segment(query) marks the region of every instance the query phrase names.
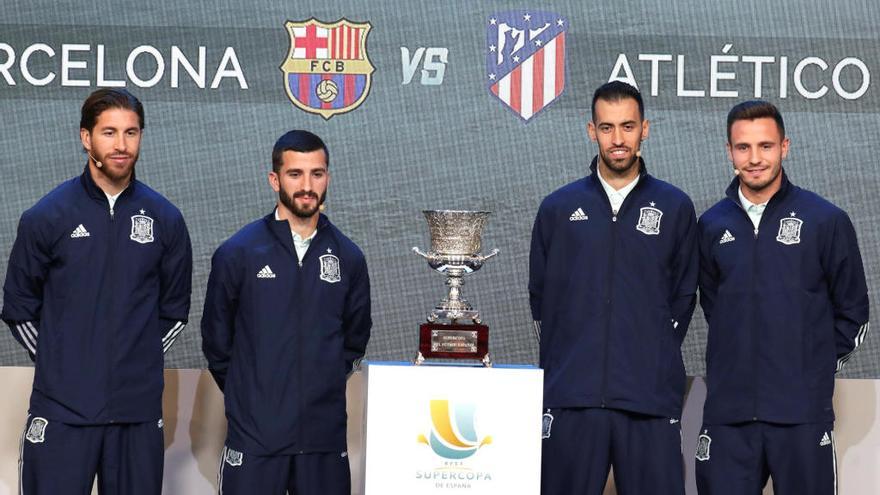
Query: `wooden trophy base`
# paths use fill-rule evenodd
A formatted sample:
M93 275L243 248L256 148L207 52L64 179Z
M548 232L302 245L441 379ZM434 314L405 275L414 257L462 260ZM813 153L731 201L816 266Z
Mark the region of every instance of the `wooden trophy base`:
M489 327L485 325L476 323L470 324L438 323L422 323L420 327L419 353L416 359L416 364L420 364L427 359L477 360L487 367L491 366L488 350Z

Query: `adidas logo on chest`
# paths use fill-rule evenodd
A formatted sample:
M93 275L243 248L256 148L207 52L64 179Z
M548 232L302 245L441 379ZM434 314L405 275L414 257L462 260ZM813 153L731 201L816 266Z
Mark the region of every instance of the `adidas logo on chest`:
M272 271L269 265L265 265L257 274L257 278L264 279L272 279L276 278L276 274Z
M570 216L568 220L572 222L577 221L584 221L588 220L588 216L585 213L582 208L578 207Z
M725 230L719 242L719 244L723 244L731 242L735 240L735 237L731 234L729 230Z
M71 238L79 238L90 237L90 234L83 225L84 224L79 224L73 231L70 235Z

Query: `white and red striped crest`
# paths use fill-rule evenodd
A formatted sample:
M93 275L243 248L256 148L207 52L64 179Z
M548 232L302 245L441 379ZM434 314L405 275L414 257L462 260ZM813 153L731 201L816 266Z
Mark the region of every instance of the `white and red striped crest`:
M370 23L355 23L344 19L331 23L324 23L313 18L305 21L287 21L285 27L290 38L290 47L286 58L280 68L284 75L285 89L292 103L306 112L319 114L327 120L334 115L351 111L359 106L367 98L371 85L371 78L374 68L367 56L366 41L371 27Z
M558 14L547 12L514 11L494 14L489 17L487 35L487 86L489 91L522 119L527 122L557 99L564 90L565 54L565 32L567 28L567 20Z

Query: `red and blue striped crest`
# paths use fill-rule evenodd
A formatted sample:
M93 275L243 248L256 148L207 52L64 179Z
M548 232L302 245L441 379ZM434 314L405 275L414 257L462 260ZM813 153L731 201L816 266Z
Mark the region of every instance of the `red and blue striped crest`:
M522 119L527 122L556 100L561 94L564 88L565 48L565 35L568 20L558 14L550 12L514 11L492 14L487 21L487 86L489 91Z
M371 85L371 78L374 68L367 56L366 40L371 27L370 23L354 23L344 19L331 23L324 23L312 18L304 22L287 21L285 26L290 38L290 48L287 56L280 68L284 75L285 90L292 103L306 112L318 114L327 119L337 114L349 112L361 105L368 95Z

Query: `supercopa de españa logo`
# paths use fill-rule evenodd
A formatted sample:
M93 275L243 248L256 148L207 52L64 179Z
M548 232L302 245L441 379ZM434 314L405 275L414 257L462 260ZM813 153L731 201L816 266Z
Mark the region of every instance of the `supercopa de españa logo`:
M474 455L480 449L492 443L492 437L488 435L480 437L477 431L475 421L476 405L472 403L452 403L447 399L430 400L431 428L429 434L418 434L417 442L424 444L443 460L443 466L429 470L420 470L416 472L416 479L433 481L436 488L471 488L471 483L492 480L491 473L472 469L460 462Z
M280 68L284 75L284 86L288 97L295 106L307 112L321 115L325 120L335 115L352 111L363 103L370 91L372 74L375 70L367 55L366 39L372 27L370 23L354 23L344 18L332 23L326 23L311 18L305 21L286 21L285 27L290 38L289 52Z

